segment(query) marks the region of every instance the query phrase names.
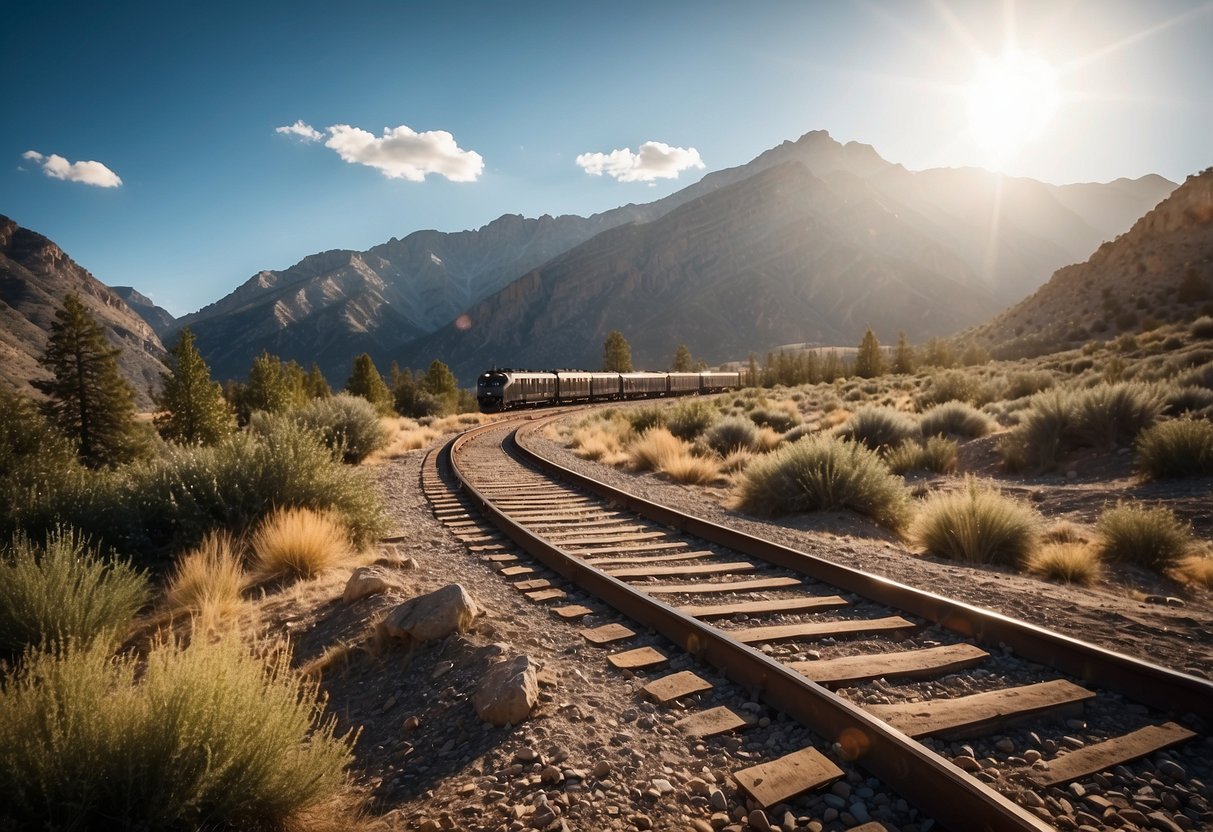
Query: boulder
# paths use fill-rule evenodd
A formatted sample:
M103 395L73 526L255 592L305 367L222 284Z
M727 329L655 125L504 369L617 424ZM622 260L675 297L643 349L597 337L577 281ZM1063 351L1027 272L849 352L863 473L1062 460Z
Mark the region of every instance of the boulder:
M466 590L460 584L451 584L429 593L412 598L391 610L378 624L378 628L384 635L409 643L418 643L443 638L453 633L466 631L476 616L483 612Z
M402 588L400 584L388 570L378 566L364 566L354 570L346 584L343 594L343 602L349 604L374 594L384 593L390 589Z
M483 677L472 699L472 703L481 719L495 726L516 725L528 718L538 698L537 666L529 656L521 655L491 665Z

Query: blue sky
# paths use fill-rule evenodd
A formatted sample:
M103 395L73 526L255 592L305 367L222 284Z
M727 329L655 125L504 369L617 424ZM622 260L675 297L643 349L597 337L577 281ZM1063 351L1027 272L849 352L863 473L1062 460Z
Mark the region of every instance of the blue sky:
M0 141L0 212L50 237L107 284L132 284L178 315L216 300L260 269L287 267L309 253L332 248L362 249L421 228L477 228L504 213L588 213L659 198L711 171L744 163L765 149L814 129L871 144L885 157L911 169L978 164L1053 182L1100 181L1155 172L1177 181L1213 163L1213 3L1207 2L788 2L327 3L9 3L0 37L0 63L9 86ZM1054 67L1059 100L1041 131L996 156L974 140L971 90L981 56L999 56L1009 45ZM365 162L385 128L449 132L465 182L431 172L419 183L340 156L334 125L348 125L364 144L345 153ZM685 167L676 178L632 181L587 173L577 156L627 149L636 155L644 142L661 142L686 162L694 148L703 167ZM315 128L319 142L275 130L299 121Z

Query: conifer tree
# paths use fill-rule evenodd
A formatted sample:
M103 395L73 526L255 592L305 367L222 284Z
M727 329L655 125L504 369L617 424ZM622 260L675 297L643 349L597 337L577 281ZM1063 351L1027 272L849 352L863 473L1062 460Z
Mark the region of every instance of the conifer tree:
M170 353L172 357L172 373L163 375L163 388L156 400L158 406L163 412L156 417L155 422L164 438L184 444L213 444L231 432L233 425L233 413L223 396L221 386L211 378L210 370L196 348L193 332L187 326L181 333Z
M753 387L758 386L760 379L760 374L756 358L754 354L750 352L748 360L748 366L746 382L746 386Z
M883 373L883 359L878 342L870 326L866 331L859 346L854 371L855 375L862 378L873 378Z
M633 369L630 346L621 332L613 329L608 335L604 343L604 353L603 370L609 372L632 372Z
M290 382L286 375L285 368L280 359L267 351L263 352L255 358L250 370L248 383L241 389L236 411L241 423L246 424L252 412L261 411L272 413L286 412L294 403L294 397Z
M912 349L907 342L905 331L900 331L898 338L898 342L893 360L892 371L897 374L910 374L914 372L915 368L915 357Z
M674 356L672 368L673 372L687 372L691 370L693 364L692 357L688 347L684 344L679 344L676 349Z
M92 317L77 295L71 294L65 300L63 308L56 312L46 350L40 362L54 375L52 379L33 382L50 399L43 408L47 418L72 440L83 463L94 467L123 463L132 460L141 450L142 442L135 419L134 390L120 375L116 360L121 351L109 345L102 328Z
M317 363L313 362L310 369L304 379L304 391L307 398L312 399L324 399L332 397L332 389Z
M422 389L444 402L450 402L452 406L458 393L458 386L457 379L447 365L439 360L433 360L421 382Z
M392 395L369 354L363 353L354 360L351 374L345 385L345 390L351 394L365 398L379 410L385 412L390 411L392 404Z

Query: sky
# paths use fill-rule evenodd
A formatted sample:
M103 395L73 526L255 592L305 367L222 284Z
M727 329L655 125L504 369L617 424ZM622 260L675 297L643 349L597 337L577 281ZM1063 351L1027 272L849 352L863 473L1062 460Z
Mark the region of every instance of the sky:
M1150 0L763 2L443 2L112 2L87 4L21 0L6 5L0 36L0 63L7 88L0 142L0 213L47 236L106 284L134 286L178 316L217 300L260 270L286 268L308 254L333 248L362 249L426 228L450 231L481 227L502 214L587 214L664 197L712 171L743 164L776 144L822 128L840 141L861 141L911 170L972 165L1059 184L1159 174L1178 182L1213 163L1213 2Z

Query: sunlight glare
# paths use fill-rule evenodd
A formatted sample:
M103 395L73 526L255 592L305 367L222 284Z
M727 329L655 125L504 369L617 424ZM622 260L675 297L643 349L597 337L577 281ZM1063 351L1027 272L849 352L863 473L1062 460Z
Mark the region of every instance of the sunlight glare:
M1043 132L1057 107L1059 98L1056 74L1051 66L1041 58L1013 51L996 60L984 59L967 94L971 132L975 141L997 161L1004 160Z

